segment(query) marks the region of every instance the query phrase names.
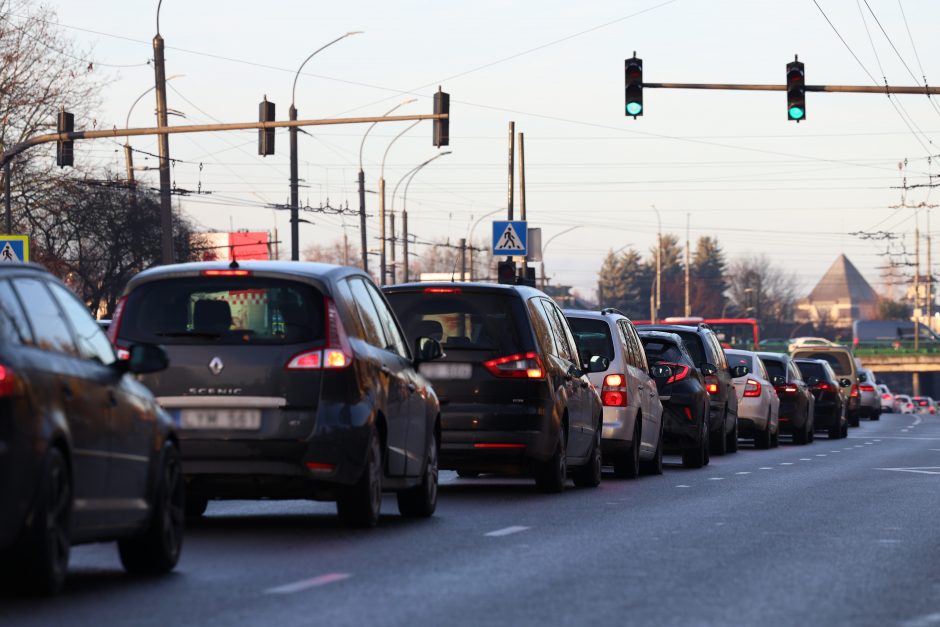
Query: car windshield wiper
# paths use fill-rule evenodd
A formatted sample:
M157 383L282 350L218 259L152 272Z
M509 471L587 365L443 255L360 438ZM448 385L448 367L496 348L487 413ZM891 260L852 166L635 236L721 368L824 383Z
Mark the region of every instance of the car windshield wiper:
M209 339L217 339L221 337L222 333L212 332L188 331L165 331L163 332L157 332L153 335L164 337L193 337Z

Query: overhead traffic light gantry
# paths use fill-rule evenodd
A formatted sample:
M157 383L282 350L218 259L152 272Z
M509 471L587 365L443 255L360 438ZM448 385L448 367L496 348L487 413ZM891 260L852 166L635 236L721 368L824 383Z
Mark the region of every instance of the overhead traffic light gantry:
M625 115L636 117L643 115L643 91L642 59L634 57L625 60Z
M795 59L794 61L787 64L787 85L788 119L798 122L806 118L805 87L805 77L804 64Z

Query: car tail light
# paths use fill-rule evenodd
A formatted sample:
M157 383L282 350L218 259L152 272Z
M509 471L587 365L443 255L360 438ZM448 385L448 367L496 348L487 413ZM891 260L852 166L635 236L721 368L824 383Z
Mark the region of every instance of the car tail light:
M762 386L758 381L751 379L747 379L743 395L745 397L761 397L761 390Z
M12 369L6 366L0 365L0 397L8 397L12 396L16 393L18 385L18 379Z
M217 270L204 270L199 273L203 276L216 277L231 277L235 276L240 277L251 276L252 272L248 270L240 269L221 269Z
M689 375L690 369L688 366L682 364L662 362L658 365L668 366L673 371L673 375L667 379L666 384L671 384L683 380Z
M706 387L708 394L713 395L718 394L719 388L718 382L718 378L712 375L710 375L705 377Z
M889 394L882 394L882 399L885 400L889 400L891 399L891 395Z
M625 407L628 405L628 391L626 385L626 377L622 374L610 374L605 377L601 393L602 402L604 406Z
M833 389L829 383L825 382L817 382L813 387L813 389L821 391L829 391Z
M324 348L304 351L293 356L284 367L289 370L329 370L347 368L352 362L352 351L335 303L327 297L325 301L327 313L327 343Z
M458 287L428 287L423 290L424 293L429 294L459 294L463 291Z
M336 468L336 464L312 461L304 463L306 467L315 474L324 475L332 474Z
M794 384L784 384L786 385L776 386L775 389L777 391L778 395L783 394L796 394L799 388Z
M850 393L850 397L858 397L859 395L859 388L857 384L853 384L851 387Z
M473 445L475 449L521 449L526 447L526 444L520 443L480 443L478 442Z
M859 386L859 389L864 392L874 392L875 390L874 386L868 385L863 385Z
M121 325L125 311L128 296L126 295L120 298L117 304L112 318L112 322L108 329L107 336L111 342L115 349L118 360L126 360L130 358L130 353L127 347L120 346L117 342Z
M494 376L504 378L519 378L540 379L544 378L544 369L540 358L536 352L527 352L501 357L483 362L483 366Z
M693 420L693 417L690 406L685 406L684 405L683 410L688 420L691 421Z

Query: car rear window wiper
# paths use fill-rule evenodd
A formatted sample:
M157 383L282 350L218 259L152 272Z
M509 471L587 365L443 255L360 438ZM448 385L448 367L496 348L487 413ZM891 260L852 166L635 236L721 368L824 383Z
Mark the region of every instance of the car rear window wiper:
M209 339L219 339L223 334L216 332L188 331L164 331L162 332L157 332L153 335L164 337L193 337Z

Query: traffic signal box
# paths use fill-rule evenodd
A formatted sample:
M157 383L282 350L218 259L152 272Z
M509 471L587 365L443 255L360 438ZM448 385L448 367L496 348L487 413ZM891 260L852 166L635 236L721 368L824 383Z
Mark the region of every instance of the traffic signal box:
M794 61L787 64L787 84L788 120L799 121L804 120L806 116L805 89L805 79L804 64L798 61Z
M59 167L69 166L73 166L74 158L74 142L70 140L65 141L57 141L56 162ZM58 115L57 122L57 133L69 133L74 131L74 115L61 109Z
M643 94L642 59L633 57L625 60L625 115L635 117L643 115Z
M258 155L265 156L275 154L275 128L263 128L258 130ZM259 122L271 122L275 121L275 103L267 101L266 96L263 101L259 104Z
M445 146L449 146L449 117L445 119L433 119L433 145L437 147ZM449 94L441 91L439 86L439 91L433 95L433 114L446 114L449 116Z

